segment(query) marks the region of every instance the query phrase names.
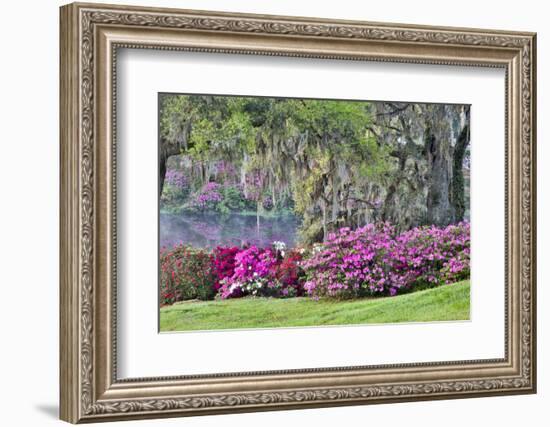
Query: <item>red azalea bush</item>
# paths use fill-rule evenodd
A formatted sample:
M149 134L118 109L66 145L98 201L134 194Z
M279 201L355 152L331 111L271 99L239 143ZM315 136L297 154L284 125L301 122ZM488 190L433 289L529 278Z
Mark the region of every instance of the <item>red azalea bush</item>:
M214 284L214 288L216 292L220 289L221 285L221 281L226 278L233 276L235 269L236 263L235 256L241 250L237 247L221 247L219 246L214 249L213 254L214 269L216 276L216 280Z
M162 250L160 256L160 294L161 304L171 304L178 301L190 299L198 299L205 300L212 299L215 294L214 284L216 279L216 274L213 262L213 256L209 252L202 250L194 249L184 245L178 245L169 250Z
M304 272L300 265L302 258L300 251L296 250L292 250L285 256L277 267L274 272L274 277L281 283L282 289L281 291L284 296L301 296L305 293L303 287L305 276Z

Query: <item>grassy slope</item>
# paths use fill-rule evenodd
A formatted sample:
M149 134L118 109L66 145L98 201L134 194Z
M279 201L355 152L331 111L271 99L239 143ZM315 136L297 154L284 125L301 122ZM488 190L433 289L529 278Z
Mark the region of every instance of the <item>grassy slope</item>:
M470 315L470 281L466 281L454 284L394 297L339 301L329 300L316 301L309 298L272 299L264 298L248 298L220 301L209 301L205 302L189 301L162 308L160 315L161 331L175 331L299 326L338 325L350 324L458 320L468 320Z

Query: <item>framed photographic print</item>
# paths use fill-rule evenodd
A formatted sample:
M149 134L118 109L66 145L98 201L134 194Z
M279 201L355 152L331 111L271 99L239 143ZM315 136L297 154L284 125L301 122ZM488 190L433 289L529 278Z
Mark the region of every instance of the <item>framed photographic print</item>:
M528 393L536 391L536 245L535 118L536 49L534 33L436 27L89 4L73 4L61 7L61 335L61 419L74 423L85 422Z

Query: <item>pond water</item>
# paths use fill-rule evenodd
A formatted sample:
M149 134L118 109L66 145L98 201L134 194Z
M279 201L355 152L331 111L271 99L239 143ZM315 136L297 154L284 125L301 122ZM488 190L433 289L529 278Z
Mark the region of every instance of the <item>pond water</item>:
M182 243L195 247L212 248L219 246L241 246L245 244L255 245L261 247L269 246L274 241L284 241L288 248L293 247L296 242L299 221L297 217L290 215L260 218L260 228L257 227L257 220L255 215L245 215L237 213L222 215L209 213L197 214L176 214L160 213L160 247L169 247Z

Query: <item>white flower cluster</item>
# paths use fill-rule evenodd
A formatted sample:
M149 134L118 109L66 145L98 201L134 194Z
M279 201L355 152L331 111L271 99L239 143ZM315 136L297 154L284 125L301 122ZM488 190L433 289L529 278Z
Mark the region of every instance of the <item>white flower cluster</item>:
M312 254L317 254L321 252L323 248L322 244L319 244L317 243L313 245L312 250Z
M283 258L285 255L286 243L282 241L273 241L272 244L273 248L280 253Z
M256 278L255 280L246 282L242 284L240 284L240 288L244 291L250 292L253 296L257 295L259 290L266 285L265 279L261 278ZM254 276L257 276L256 272Z

